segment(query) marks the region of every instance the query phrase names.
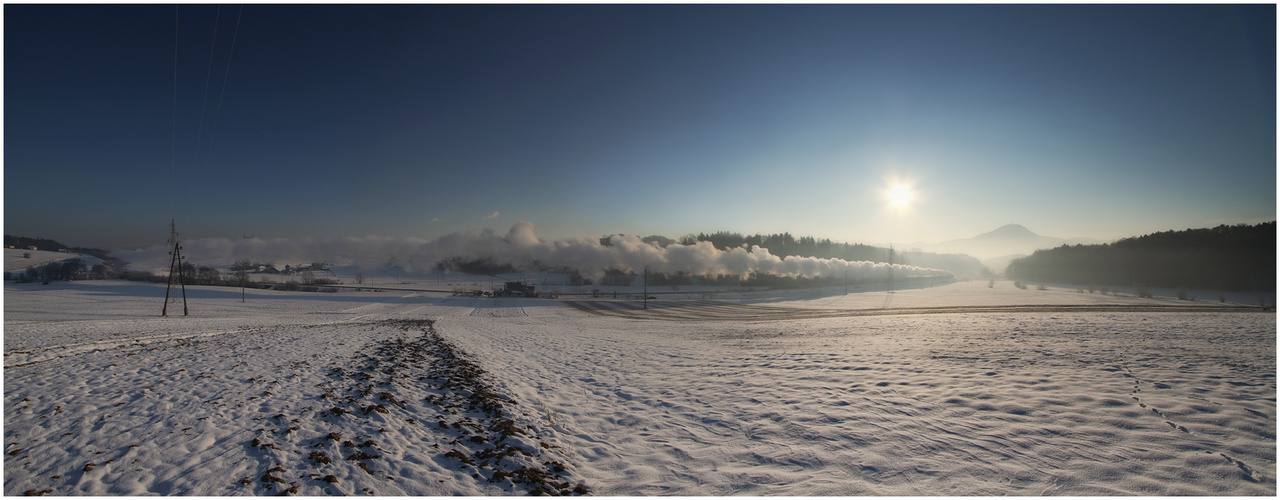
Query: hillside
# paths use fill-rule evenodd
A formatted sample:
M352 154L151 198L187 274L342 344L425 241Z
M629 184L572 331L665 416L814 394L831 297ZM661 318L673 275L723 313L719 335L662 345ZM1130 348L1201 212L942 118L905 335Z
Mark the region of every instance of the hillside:
M4 272L18 272L31 268L71 259L80 259L82 264L89 266L100 264L103 260L96 257L74 253L38 250L27 250L4 248Z
M4 245L6 249L33 250L48 252L66 252L96 257L100 260L111 260L108 251L96 248L76 247L69 246L55 240L45 238L8 235L4 236Z
M5 280L12 279L31 281L37 279L83 279L91 276L97 279L107 276L113 267L125 265L109 256L106 251L92 248L71 247L50 239L5 235L4 266Z
M1025 281L1107 285L1144 285L1174 288L1195 288L1225 290L1276 290L1276 225L1275 221L1256 225L1219 226L1215 228L1160 232L1134 238L1126 238L1111 244L1063 246L1048 250L1040 250L1030 256L1012 261L1006 273L1012 278Z
M4 235L4 244L6 248L11 247L15 247L19 249L31 249L55 252L68 249L67 246L54 240L43 238L35 238L22 236Z

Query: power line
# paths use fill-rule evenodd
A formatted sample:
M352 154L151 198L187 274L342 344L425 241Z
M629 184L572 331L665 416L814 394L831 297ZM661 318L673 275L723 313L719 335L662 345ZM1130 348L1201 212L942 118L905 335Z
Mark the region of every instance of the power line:
M211 45L209 60L207 67L206 83L202 97L202 101L193 158L192 172L195 181L201 180L198 170L200 151L199 143L203 134L203 120L207 99L207 93L211 77L212 67L216 46L217 34L217 30L220 19L220 4L216 10L215 21ZM193 197L188 197L187 214L188 219L190 221L193 201ZM194 192L198 194L198 189Z
M232 58L234 54L235 43L238 36L238 29L243 11L243 5L241 5L236 24L224 74L224 79L220 91L218 102L215 109L215 119L211 127L210 138L208 142L208 150L204 167L206 172L212 159L213 145L220 116L221 108L227 85ZM201 179L203 180L204 176L202 170Z
M182 265L184 260L180 253L181 247L176 230L176 222L172 217L175 210L177 191L176 152L176 137L178 77L179 25L180 19L178 6L175 6L173 101L171 124L171 201L170 208L171 218L169 243L173 245L169 282L166 291L165 305L162 309L162 316L167 316L167 306L170 299L176 269L178 282L181 287L184 305L184 316L188 314ZM220 6L218 6L215 21L206 76L206 83L201 105L193 161L192 170L198 183L204 178L199 168L200 142L203 133L203 121L207 100L207 94L212 75L212 68L216 47L218 27L220 20ZM224 78L209 142L209 158L212 154L212 144L228 76L224 74ZM228 75L240 19L238 15L231 51L228 56L227 69ZM193 199L188 197L187 216L191 218ZM198 188L192 197L197 197L200 191ZM239 12L243 13L243 5Z
M243 12L243 4L238 11L236 22L224 72L224 76L215 110L215 118L210 131L210 136L207 142L207 148L203 165L199 163L200 149L199 145L203 132L203 119L205 113L207 98L207 92L211 81L212 67L216 44L216 40L220 15L220 7L215 21L214 34L214 40L211 44L210 58L206 78L205 97L202 101L200 120L200 130L197 135L195 158L193 168L197 186L188 203L188 216L194 218L194 212L198 207L210 164L212 160L213 147L219 122L221 109L229 79L229 74L238 35L238 30Z
M173 104L172 125L171 148L171 200L170 211L171 219L174 215L174 208L176 197L176 129L178 74L178 61L179 29L178 5L175 5L174 69L173 86Z
M215 120L212 127L209 145L209 157L211 157L213 140L215 136L223 98L229 77L229 72L234 51L236 40L238 36L238 29L243 11L243 5L241 5L237 18L236 26L233 34L233 38L227 61L227 65L224 73L224 77L215 114ZM208 160L206 160L206 167L208 164Z

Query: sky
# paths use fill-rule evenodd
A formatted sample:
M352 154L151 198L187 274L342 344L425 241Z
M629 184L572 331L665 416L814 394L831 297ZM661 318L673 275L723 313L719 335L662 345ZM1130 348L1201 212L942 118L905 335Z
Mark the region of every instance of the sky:
M974 236L1014 222L1045 236L1114 239L1163 231L1276 219L1276 10L1269 5L180 5L4 5L4 232L108 250L165 244L172 219L183 238L437 238L462 231L505 230L528 220L543 238L730 232L805 235L853 243L937 242Z

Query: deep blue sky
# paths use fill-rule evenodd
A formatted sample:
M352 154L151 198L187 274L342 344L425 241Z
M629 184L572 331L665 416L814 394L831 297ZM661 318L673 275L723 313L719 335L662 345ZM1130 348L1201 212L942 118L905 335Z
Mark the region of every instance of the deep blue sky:
M236 29L239 6L181 5L177 10L177 126L174 130L175 8L171 5L8 5L4 6L4 231L53 238L68 244L112 248L163 244L171 217L186 237L413 236L427 238L486 226L502 232L519 219L534 222L541 237L729 231L809 235L862 243L932 242L969 237L1015 221L1048 236L1109 239L1163 230L1275 219L1276 207L1276 6L1227 6L649 5L634 6L246 5ZM912 183L916 201L905 211L888 209L881 195L895 179Z

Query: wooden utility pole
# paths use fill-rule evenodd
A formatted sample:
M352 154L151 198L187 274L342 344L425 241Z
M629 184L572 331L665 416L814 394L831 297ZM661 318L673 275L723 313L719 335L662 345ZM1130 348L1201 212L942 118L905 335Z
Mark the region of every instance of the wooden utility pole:
M171 233L168 242L173 244L173 249L170 253L172 257L169 277L166 292L165 303L162 309L162 316L167 316L167 306L170 299L173 281L174 282L175 268L176 270L179 284L181 288L184 305L184 316L188 316L188 310L185 292L185 281L183 278L180 251L181 248L177 236L175 223L171 218Z
M647 265L644 269L643 294L644 298L643 299L644 309L647 309L647 301L648 297L647 290L647 274L648 276Z
M888 293L893 293L893 269L894 251L892 243L889 248L888 259L889 268L888 269L889 274L888 277Z

